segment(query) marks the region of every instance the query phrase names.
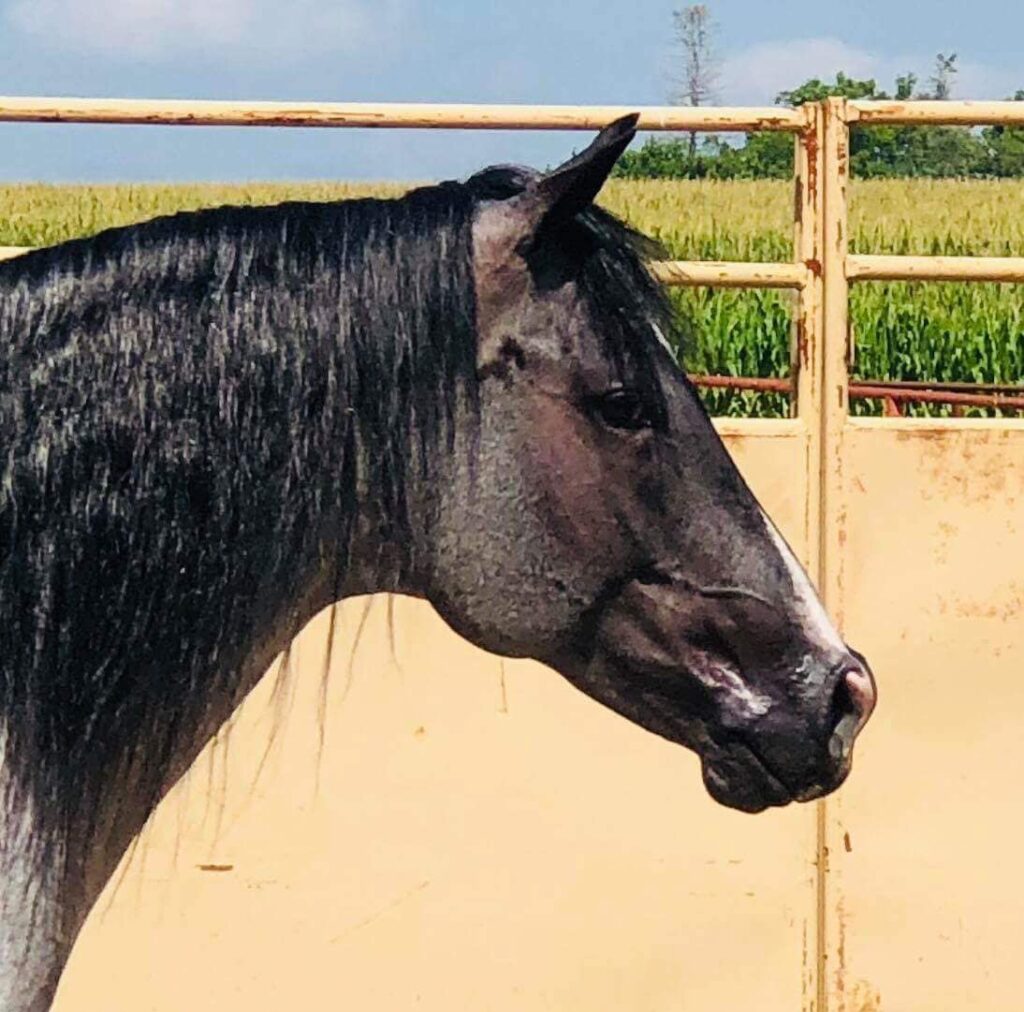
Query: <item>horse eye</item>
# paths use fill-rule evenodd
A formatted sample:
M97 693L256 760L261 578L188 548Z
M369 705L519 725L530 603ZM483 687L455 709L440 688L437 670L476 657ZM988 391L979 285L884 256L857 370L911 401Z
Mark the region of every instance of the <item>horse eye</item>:
M594 406L597 413L603 422L611 428L630 430L637 430L650 427L651 422L642 399L636 392L624 389L615 389L596 398Z

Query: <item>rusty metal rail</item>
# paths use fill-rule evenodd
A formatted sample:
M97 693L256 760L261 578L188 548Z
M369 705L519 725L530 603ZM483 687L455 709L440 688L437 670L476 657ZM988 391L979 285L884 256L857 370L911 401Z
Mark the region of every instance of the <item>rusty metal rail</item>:
M1024 103L1013 101L898 101L853 100L845 102L846 111L845 118L848 123L866 125L878 124L901 125L959 125L970 126L993 125L1024 125Z
M1024 413L1024 386L981 384L976 387L970 384L951 384L908 381L850 381L849 398L859 400L881 400L888 416L900 415L899 405L921 403L948 405L957 408L976 408L995 409ZM740 377L733 376L692 374L689 378L697 386L704 389L727 389L760 393L793 394L793 382L786 378Z
M851 254L846 257L846 277L848 281L889 280L924 281L985 281L1011 283L1024 283L1024 258L1018 257L911 256L868 255Z
M807 110L775 107L587 106L486 104L271 102L244 102L181 100L139 100L39 97L0 97L0 122L14 122L185 126L374 128L595 130L626 114L640 113L639 128L646 131L770 131L799 132L808 128Z
M652 264L656 276L666 285L788 289L796 294L793 351L795 380L712 376L693 377L703 387L791 394L829 431L833 411L822 399L822 386L839 382L843 412L848 398L881 397L888 410L902 403L935 403L1016 410L1020 397L1011 390L953 389L939 384L903 385L890 382L851 383L836 355L821 355L847 332L849 283L887 280L1024 282L1024 257L975 257L850 255L846 249L848 138L850 125L895 124L1024 124L1024 102L894 102L830 100L793 109L773 107L576 106L491 104L250 102L27 97L0 97L0 122L269 127L592 130L627 112L639 112L641 129L653 131L781 131L795 134L797 155L794 260L786 264L709 261L665 261ZM24 247L0 247L0 260L27 252Z
M793 257L790 263L730 263L674 261L653 265L665 284L788 289L794 293L791 378L692 377L697 386L785 394L792 397L795 419L763 421L761 430L785 435L798 455L803 481L795 483L802 517L803 560L818 585L827 608L842 628L847 599L846 528L850 502L851 398L881 399L885 415L898 415L906 403L948 404L955 414L975 407L1024 413L1024 391L1003 388L850 380L853 357L849 324L849 285L870 280L1024 282L1024 258L896 257L848 253L848 189L850 173L850 128L881 124L1024 125L1023 102L874 102L832 98L797 108L572 107L564 106L159 101L0 97L0 122L128 124L173 126L593 130L627 112L640 112L640 128L649 131L772 131L792 133L795 147ZM835 896L842 910L842 882L829 874L842 847L834 811L820 800L815 813L813 905L806 910L804 1000L820 1011L848 1007L845 935L834 927ZM917 420L894 418L880 421L879 430L898 429L901 437L914 431ZM940 420L934 430L944 432L971 424ZM993 424L1017 432L1023 422L1004 420ZM24 249L0 247L0 257L19 255Z

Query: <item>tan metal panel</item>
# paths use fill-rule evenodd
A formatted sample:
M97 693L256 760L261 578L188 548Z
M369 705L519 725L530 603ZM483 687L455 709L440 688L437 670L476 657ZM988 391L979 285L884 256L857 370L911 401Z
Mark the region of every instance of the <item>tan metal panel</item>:
M1024 878L1015 865L1016 840L1020 836L1021 756L1024 745L1024 423L1007 421L851 420L843 437L846 505L839 534L845 545L842 609L848 638L871 658L879 681L881 703L859 744L855 774L832 803L829 911L836 943L829 968L833 1012L954 1012L1021 1008L1020 943L1024 935Z
M323 615L302 635L296 651L295 702L281 709L277 742L257 779L274 713L266 681L239 714L225 749L209 750L158 813L120 879L97 906L72 959L58 999L59 1012L278 1010L282 1008L565 1010L753 1009L786 1012L800 1008L808 992L814 928L814 809L805 805L753 818L718 807L704 794L695 757L611 715L539 664L499 661L458 639L422 604L400 598L396 607L397 665L389 654L385 603L376 598L357 650L350 654L363 603L344 607L346 636L333 664L323 755L318 758L317 710L326 631ZM798 549L805 547L804 433L796 421L726 423L726 439L752 484Z

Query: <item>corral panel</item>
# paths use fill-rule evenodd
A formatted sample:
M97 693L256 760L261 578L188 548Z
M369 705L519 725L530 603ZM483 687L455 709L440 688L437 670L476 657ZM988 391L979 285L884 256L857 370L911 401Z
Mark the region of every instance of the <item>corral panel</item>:
M458 640L422 602L396 601L394 657L389 646L386 599L375 598L353 652L367 599L347 603L326 704L325 739L320 753L317 713L327 625L324 613L302 634L294 654L294 702L274 707L269 680L261 684L235 722L225 746L207 751L161 809L88 923L61 987L58 1011L151 1012L306 1009L571 1010L757 1009L761 1012L791 1012L806 1003L814 959L815 809L803 805L753 818L718 807L704 792L696 758L609 713L539 664L500 661ZM797 422L729 423L725 435L747 476L799 552L807 546L806 439ZM257 775L277 713L276 743Z
M828 802L830 867L828 882L830 1008L835 1012L954 1012L1021 1008L1020 941L1024 934L1024 880L1014 860L1020 831L1021 756L1024 746L1024 425L1010 421L942 423L851 420L843 435L844 500L839 533L844 546L839 577L844 628L849 641L869 656L879 681L880 706L858 744L855 771L848 786Z

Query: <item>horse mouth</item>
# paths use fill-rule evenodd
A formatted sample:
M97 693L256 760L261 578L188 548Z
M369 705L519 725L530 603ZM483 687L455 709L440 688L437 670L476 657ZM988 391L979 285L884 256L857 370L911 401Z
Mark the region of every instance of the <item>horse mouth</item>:
M721 804L751 814L759 813L770 807L782 807L801 798L783 782L781 778L753 748L741 743L734 743L701 755L703 781L710 795Z
M695 752L701 761L703 784L713 800L729 808L752 814L798 802L807 802L831 793L845 780L850 768L850 761L787 776L758 744L756 731L744 721L726 718L699 679L690 675L668 682L663 675L652 675L614 661L607 657L599 672L590 664L586 677L571 679L584 691L647 730Z
M688 721L679 722L679 700L667 694L652 698L648 693L646 701L656 713L661 735L693 749L699 755L705 788L716 802L739 811L755 814L772 807L781 807L796 801L806 801L826 793L831 789L815 786L801 790L792 788L754 745L737 736L714 734L703 721L697 735ZM672 734L671 727L675 722L679 729L678 734Z
M849 774L853 744L875 701L870 671L845 648L824 647L805 636L798 621L743 597L739 605L723 605L718 594L696 591L678 581L663 584L640 578L629 581L603 608L580 651L577 665L554 665L583 691L635 723L699 754L706 790L719 803L748 813L814 799L836 790Z

